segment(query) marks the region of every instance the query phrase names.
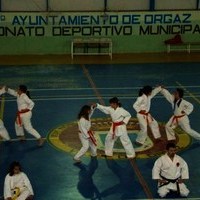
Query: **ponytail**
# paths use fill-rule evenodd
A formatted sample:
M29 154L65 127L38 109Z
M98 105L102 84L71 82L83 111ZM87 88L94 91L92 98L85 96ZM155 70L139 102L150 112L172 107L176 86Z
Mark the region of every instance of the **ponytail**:
M150 95L153 89L151 86L147 85L143 87L139 92L139 96L142 96L142 93L143 94L147 95L148 97L149 93ZM141 94L141 95L140 95L140 94Z
M110 103L115 103L120 107L122 107L122 105L118 98L116 97L114 97L110 99L109 102Z
M91 107L88 105L84 105L81 109L78 115L78 119L80 120L82 116L83 117L87 120L89 120L89 112L87 112L91 110Z
M30 93L27 89L27 86L25 85L19 85L19 90L24 93L30 98L32 97L30 97Z
M143 94L143 89L140 89L138 93L138 95L139 97L143 95L144 93Z
M27 96L31 99L31 98L29 90L27 90L26 93Z

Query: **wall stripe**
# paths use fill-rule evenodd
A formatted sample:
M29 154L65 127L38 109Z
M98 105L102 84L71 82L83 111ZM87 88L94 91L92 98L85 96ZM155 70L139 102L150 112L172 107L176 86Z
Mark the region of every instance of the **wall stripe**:
M154 11L155 9L155 0L150 0L149 3L149 9L150 11Z
M195 9L199 10L200 8L200 0L197 0L197 8Z

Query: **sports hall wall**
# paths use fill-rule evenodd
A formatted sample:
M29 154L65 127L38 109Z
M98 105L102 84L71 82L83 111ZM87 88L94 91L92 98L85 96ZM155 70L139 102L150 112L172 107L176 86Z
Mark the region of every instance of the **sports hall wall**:
M138 0L83 0L16 0L0 0L0 45L0 55L7 55L36 54L70 54L71 41L76 38L110 38L113 43L113 53L134 53L157 52L162 52L166 51L166 47L164 41L179 33L181 34L183 41L187 41L191 42L200 41L200 1L198 0Z

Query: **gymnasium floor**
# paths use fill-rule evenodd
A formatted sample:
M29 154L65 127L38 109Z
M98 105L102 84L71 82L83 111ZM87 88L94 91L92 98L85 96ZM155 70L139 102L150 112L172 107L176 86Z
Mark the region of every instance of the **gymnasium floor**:
M132 120L128 127L130 137L133 143L139 130L132 105L137 97L138 89L145 85L163 85L171 91L177 87L185 88L185 98L194 105L194 110L190 117L192 127L200 132L199 120L200 116L200 73L199 62L157 62L146 63L141 61L135 64L123 63L117 64L105 62L107 64L87 64L81 63L71 64L50 64L45 63L24 65L22 63L6 65L0 64L0 85L7 85L12 88L16 88L20 84L25 84L30 88L31 96L35 103L32 120L33 126L47 139L43 148L37 148L35 139L27 134L27 142L20 142L16 140L14 124L16 109L16 99L6 94L1 100L1 114L12 139L12 143L0 142L0 198L3 194L3 184L10 162L16 160L21 162L24 171L30 179L35 193L35 200L81 200L88 199L95 200L146 199L157 199L156 184L151 178L151 171L155 160L164 150L165 141L159 145L158 152L153 142L150 132L149 140L152 147L145 149L136 148L137 158L135 162L130 161L125 158L123 150L119 142L116 142L114 159L105 159L102 155L105 135L109 127L107 116L96 110L92 118L98 139L99 154L97 159L91 159L89 154L83 157L82 165L74 165L72 158L79 148L80 144L77 134L76 118L80 108L85 104L96 102L108 104L109 97L118 96L124 107L132 114ZM190 171L190 180L186 183L191 192L187 199L200 199L199 179L200 173L200 164L199 160L200 148L199 142L192 139L185 133L177 129L177 140L179 148L179 154L187 161ZM172 113L170 104L159 94L153 99L151 111L153 115L159 122L163 138L166 138L163 129L164 123L167 122ZM175 196L169 196L173 200Z

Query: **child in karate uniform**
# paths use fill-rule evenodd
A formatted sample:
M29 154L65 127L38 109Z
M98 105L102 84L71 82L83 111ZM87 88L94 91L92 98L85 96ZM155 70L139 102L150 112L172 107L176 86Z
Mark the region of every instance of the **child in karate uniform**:
M79 151L74 157L74 161L77 162L81 162L81 158L87 151L90 147L91 155L91 156L95 157L97 155L96 151L97 151L96 145L97 146L96 140L94 136L94 132L91 129L91 121L90 119L93 113L93 108L87 105L84 105L81 109L78 115L78 119L79 137L82 144L82 148Z

